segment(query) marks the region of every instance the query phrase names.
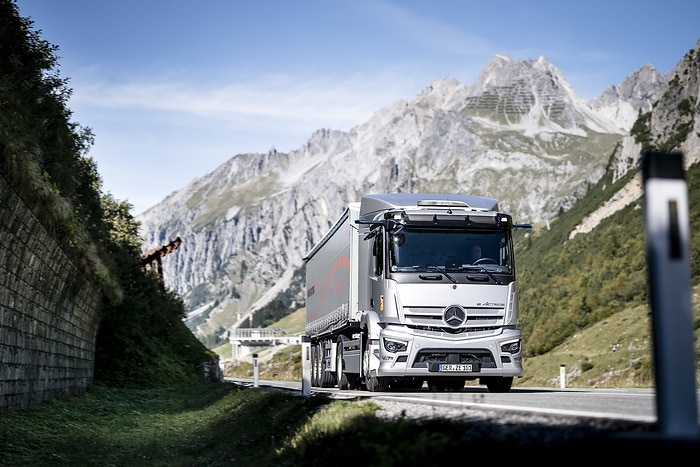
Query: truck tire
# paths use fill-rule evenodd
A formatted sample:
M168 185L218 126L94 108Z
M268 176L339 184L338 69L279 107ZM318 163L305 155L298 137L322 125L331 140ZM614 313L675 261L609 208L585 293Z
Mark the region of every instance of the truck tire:
M319 365L318 348L316 344L311 347L311 385L314 387L320 387L320 381L318 365Z
M343 341L342 337L338 339L337 346L336 374L337 384L339 390L344 390L349 389L350 385L348 379L348 378L344 372L343 355Z
M322 366L322 376L321 387L325 388L329 388L335 386L335 378L332 372L329 372L324 359Z
M357 390L361 390L361 385L360 378L358 374L346 374L349 384L349 389Z
M383 392L389 389L389 378L383 377L377 377L371 374L369 368L369 344L366 335L363 339L362 366L366 389L371 392Z
M327 387L327 381L328 376L325 371L325 365L323 357L322 343L316 343L312 348L312 386L317 387Z
M389 386L389 379L385 377L377 377L372 375L368 375L366 382L366 387L368 391L373 392L384 392L388 390Z
M320 387L325 388L329 388L335 386L335 375L330 370L326 356L324 352L325 342L321 342L319 345L318 355L319 359L319 365Z
M505 393L509 392L512 386L513 381L513 377L484 377L479 381L487 386L489 392L496 393Z

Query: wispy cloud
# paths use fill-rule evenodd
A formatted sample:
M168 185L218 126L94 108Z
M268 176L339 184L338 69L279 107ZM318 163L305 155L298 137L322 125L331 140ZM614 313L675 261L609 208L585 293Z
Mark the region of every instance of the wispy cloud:
M347 129L364 121L375 111L402 98L411 98L414 91L410 81L401 76L385 74L371 76L356 75L343 78L279 75L263 77L255 81L201 87L185 81L162 80L132 81L114 84L105 82L81 85L74 95L73 103L82 108L122 111L142 111L170 113L239 124L249 121L264 122L272 126L285 122L288 126L305 127L312 125L321 128Z
M369 7L372 14L379 18L391 32L409 38L415 43L434 50L441 55L468 56L489 56L493 54L493 50L497 47L492 41L480 35L472 33L469 29L463 26L458 27L431 17L417 14L416 9L385 2L373 2ZM430 4L437 7L441 5Z

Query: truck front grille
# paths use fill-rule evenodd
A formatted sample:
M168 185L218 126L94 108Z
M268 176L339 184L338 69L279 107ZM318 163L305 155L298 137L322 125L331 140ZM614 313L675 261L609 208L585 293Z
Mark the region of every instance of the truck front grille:
M445 309L442 307L404 307L402 311L404 320L406 325L420 326L441 327L445 325L443 318ZM466 308L465 306L464 310L467 314L467 319L463 327L470 328L478 328L498 326L502 326L505 315L505 309L501 308Z
M488 334L500 332L502 326L484 327L471 327L455 328L431 326L419 326L407 325L407 327L416 330L421 331L445 333L459 335L466 334L470 337L476 337L477 333L480 338L483 333L488 333Z
M403 307L403 316L404 324L411 327L425 329L446 331L453 333L456 329L458 332L469 331L478 331L490 329L498 329L503 326L505 313L504 308L464 308L467 316L464 325L457 329L448 327L443 320L444 308L440 307Z
M453 350L455 349L423 349L417 355L412 366L415 368L427 368L429 363L448 363L452 364L467 363L479 363L481 368L495 368L497 367L492 354L489 350L485 349Z

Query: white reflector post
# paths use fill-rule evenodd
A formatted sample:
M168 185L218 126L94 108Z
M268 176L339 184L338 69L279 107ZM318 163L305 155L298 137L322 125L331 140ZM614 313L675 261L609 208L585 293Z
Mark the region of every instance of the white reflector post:
M302 354L302 396L310 396L311 380L310 344L310 338L305 335L302 338L301 350Z
M258 365L258 354L254 352L253 357L253 385L255 388L259 387L259 377L258 372L259 374Z
M561 364L563 365L560 365L560 388L565 390L566 386L566 374L565 365Z
M652 319L652 334L654 365L656 384L656 408L659 428L664 436L681 438L698 436L698 419L695 380L695 360L691 290L691 281L688 202L682 152L669 153L647 152L642 155L642 171L644 186L644 209L649 290Z

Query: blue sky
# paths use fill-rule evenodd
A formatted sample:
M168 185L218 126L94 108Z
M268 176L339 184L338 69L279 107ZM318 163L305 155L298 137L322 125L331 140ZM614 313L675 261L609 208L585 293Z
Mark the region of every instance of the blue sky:
M31 18L43 39L59 47L60 75L68 79L74 94L68 104L75 122L92 129L97 141L89 153L96 161L103 180L103 191L132 204L135 216L239 153L265 153L272 148L285 152L301 147L317 128L347 130L367 120L376 111L401 99L411 100L434 79L451 76L468 85L473 83L490 58L499 53L521 61L544 56L557 67L582 98L591 99L648 63L667 74L700 38L700 2L683 0L586 1L448 0L425 1L371 0L200 0L15 0L21 16Z

